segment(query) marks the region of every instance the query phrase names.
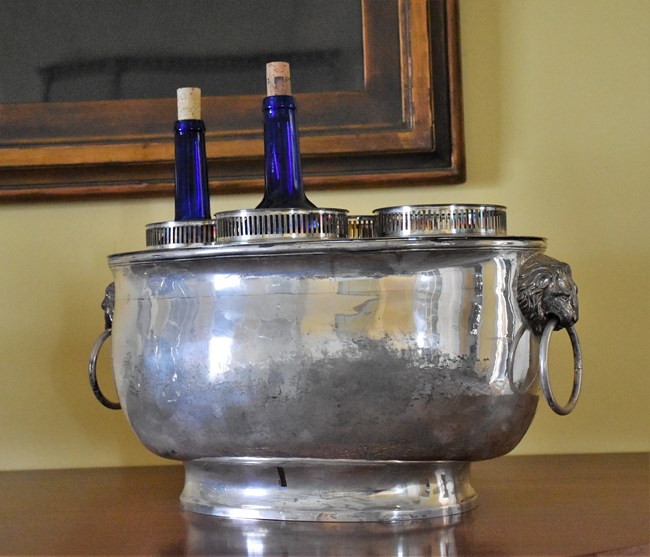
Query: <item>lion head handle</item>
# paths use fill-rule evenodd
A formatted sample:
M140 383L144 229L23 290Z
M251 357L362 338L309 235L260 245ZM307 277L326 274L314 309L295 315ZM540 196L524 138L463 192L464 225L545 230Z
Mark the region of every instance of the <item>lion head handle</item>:
M569 327L576 323L578 319L578 310L577 287L572 278L571 269L567 264L541 254L537 254L526 260L521 267L517 287L517 300L520 308L534 332L541 335L547 323L554 317L558 320L557 329Z
M107 286L105 290L105 294L101 306L104 312L105 324L105 329L112 329L112 324L114 311L115 299L115 286L113 282Z

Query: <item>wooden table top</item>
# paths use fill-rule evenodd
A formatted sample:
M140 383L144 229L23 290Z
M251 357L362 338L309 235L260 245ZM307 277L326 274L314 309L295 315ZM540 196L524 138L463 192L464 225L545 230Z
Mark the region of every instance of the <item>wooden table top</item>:
M0 476L0 555L238 555L327 556L519 555L650 555L650 490L648 454L606 454L600 455L513 456L472 464L472 482L479 495L479 508L451 519L388 524L349 524L297 523L273 521L234 521L180 511L178 499L185 475L181 466L2 472Z

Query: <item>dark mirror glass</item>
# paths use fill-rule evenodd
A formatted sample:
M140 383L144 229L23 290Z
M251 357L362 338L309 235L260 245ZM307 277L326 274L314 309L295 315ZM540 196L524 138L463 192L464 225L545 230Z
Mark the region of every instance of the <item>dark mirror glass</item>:
M177 87L192 86L201 87L204 96L263 94L265 90L264 66L268 61L285 60L291 64L295 92L360 91L364 86L361 0L1 0L0 8L0 103L29 103L175 97Z

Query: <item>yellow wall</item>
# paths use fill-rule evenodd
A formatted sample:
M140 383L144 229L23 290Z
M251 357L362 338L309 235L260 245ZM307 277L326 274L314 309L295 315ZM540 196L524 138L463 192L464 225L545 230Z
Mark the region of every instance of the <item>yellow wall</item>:
M505 203L509 208L509 231L514 234L547 236L550 256L570 262L580 289L581 319L578 326L585 357L584 392L576 410L568 417L555 416L544 403L517 453L650 451L648 358L649 262L647 212L650 207L650 3L645 0L461 0L461 12L468 178L466 185L354 192L314 192L309 196L321 206L344 206L355 212L404 203L471 202ZM104 257L115 252L142 248L145 223L168 219L173 209L170 199L0 205L0 469L43 468L142 464L162 462L142 448L129 429L122 414L104 409L94 399L86 381L88 351L104 324L99 304L106 284L112 280ZM560 376L570 376L572 364L567 336L555 334L551 347L551 369L562 398L569 388ZM214 197L214 210L254 206L259 195Z

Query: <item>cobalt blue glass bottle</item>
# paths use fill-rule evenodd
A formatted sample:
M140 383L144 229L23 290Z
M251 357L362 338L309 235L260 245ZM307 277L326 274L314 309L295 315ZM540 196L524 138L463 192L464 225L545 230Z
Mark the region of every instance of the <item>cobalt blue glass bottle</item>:
M177 90L178 112L178 119L174 124L175 140L175 221L202 220L211 219L205 143L205 125L201 118L201 93L199 88L182 88Z
M263 99L265 162L265 187L263 199L257 207L259 209L275 209L290 208L311 209L316 207L304 194L300 160L300 153L296 120L296 102L291 94L289 64L282 62L267 63L267 97Z

